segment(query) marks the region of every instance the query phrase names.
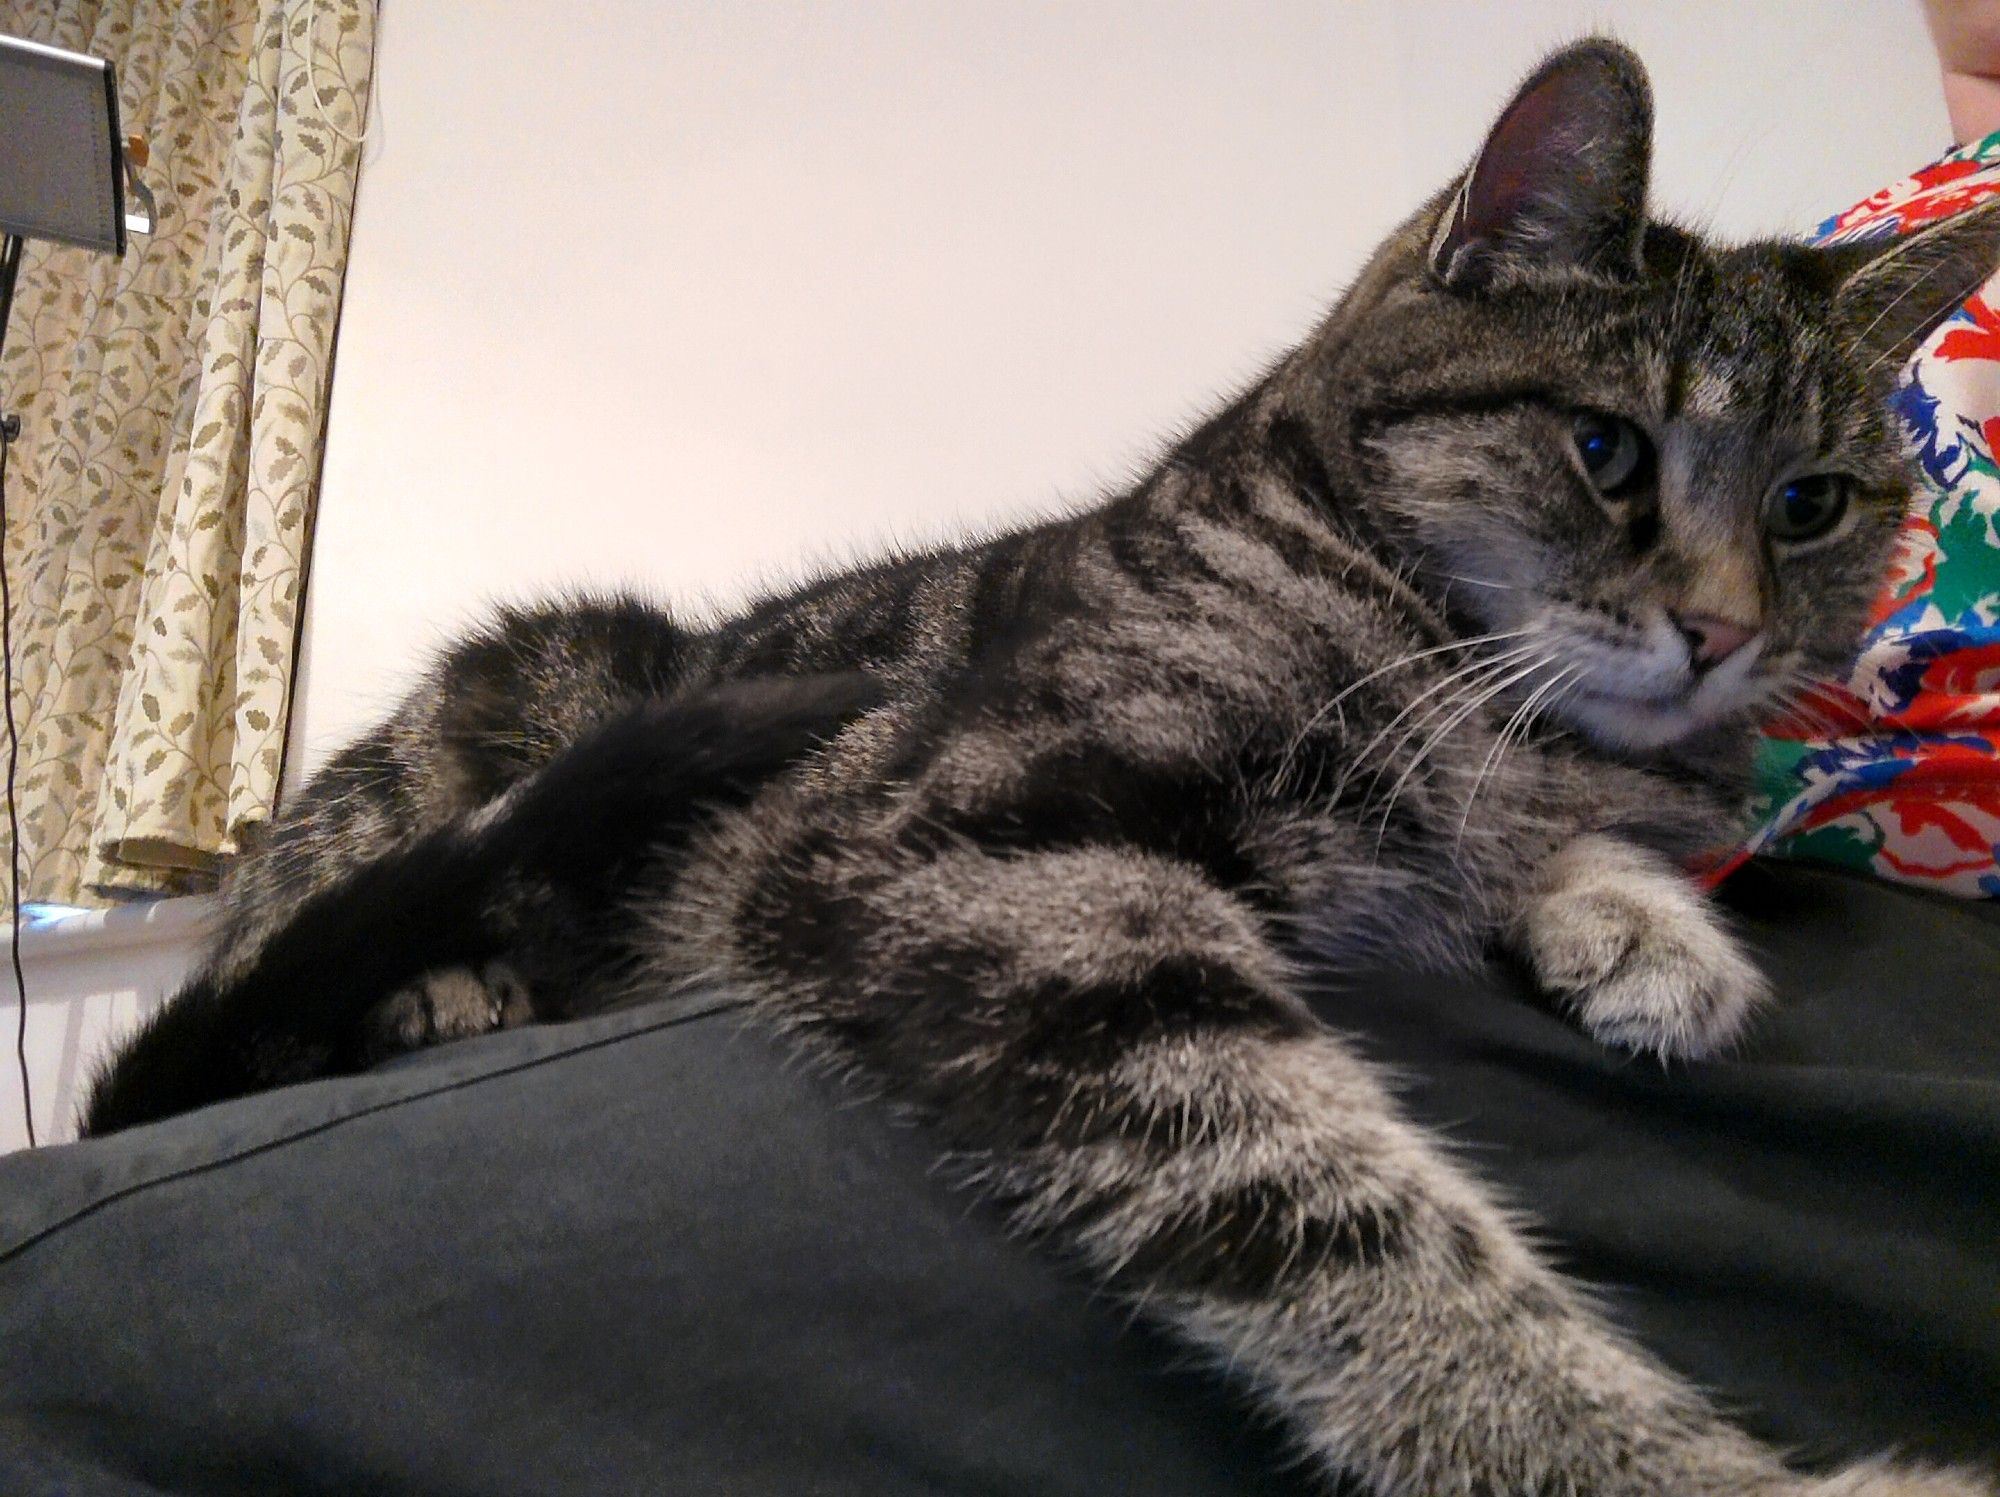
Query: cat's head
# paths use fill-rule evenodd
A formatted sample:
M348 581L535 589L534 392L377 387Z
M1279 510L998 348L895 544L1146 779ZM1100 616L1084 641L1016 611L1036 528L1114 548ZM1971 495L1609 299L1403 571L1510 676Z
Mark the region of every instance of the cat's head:
M1618 44L1592 39L1554 54L1524 84L1497 121L1470 170L1394 235L1283 378L1283 399L1360 478L1355 495L1428 592L1470 631L1485 630L1523 669L1515 693L1546 685L1550 711L1610 750L1654 750L1726 723L1752 723L1800 677L1837 674L1857 646L1911 494L1912 476L1886 402L1894 375L1925 334L2000 265L2000 212L1977 211L1910 238L1828 251L1777 241L1728 248L1647 217L1651 103L1640 62Z

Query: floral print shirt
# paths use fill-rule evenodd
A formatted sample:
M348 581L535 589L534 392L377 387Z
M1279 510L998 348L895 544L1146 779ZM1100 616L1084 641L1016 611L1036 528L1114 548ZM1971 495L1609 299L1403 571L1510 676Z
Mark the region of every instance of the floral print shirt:
M2000 465L2000 275L1937 329L1904 371L1894 400L1924 479L1905 524L1902 551L1847 680L1822 692L1807 710L1812 721L1774 725L1759 742L1757 830L1727 866L1758 852L1826 860L1938 891L1968 897L2000 897ZM2000 132L1960 149L1819 225L1817 242L1842 243L1906 234L2000 192Z

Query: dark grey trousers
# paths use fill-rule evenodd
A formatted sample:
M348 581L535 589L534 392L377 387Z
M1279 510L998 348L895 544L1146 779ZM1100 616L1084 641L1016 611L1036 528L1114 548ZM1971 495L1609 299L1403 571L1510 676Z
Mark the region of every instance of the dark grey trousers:
M811 1076L743 1024L725 994L707 1014L674 1020L643 1012L460 1043L359 1078L292 1088L97 1143L0 1160L0 1494L653 1494L1147 1493L1151 1497L1304 1491L1279 1440L1221 1380L1016 1243L933 1176L923 1138ZM1605 1055L1543 1010L1504 969L1456 982L1380 974L1349 977L1318 1006L1407 1079L1407 1105L1463 1142L1474 1165L1542 1221L1562 1262L1605 1287L1619 1318L1759 1432L1819 1460L1879 1447L1992 1461L2000 1448L2000 924L1983 912L1802 869L1752 869L1733 896L1783 998L1741 1061L1673 1072Z

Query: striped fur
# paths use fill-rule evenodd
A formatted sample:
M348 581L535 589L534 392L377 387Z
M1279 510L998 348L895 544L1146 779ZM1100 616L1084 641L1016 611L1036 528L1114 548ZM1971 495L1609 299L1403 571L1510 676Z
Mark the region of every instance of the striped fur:
M1989 1492L1977 1477L1866 1466L1821 1479L1793 1474L1620 1336L1295 996L1300 963L1463 962L1496 934L1515 941L1582 1023L1611 1042L1676 1055L1725 1046L1763 995L1759 979L1676 867L1728 831L1755 719L1801 674L1831 669L1854 644L1911 482L1883 413L1888 368L1996 251L1990 221L1949 230L1906 273L1772 243L1726 250L1644 217L1650 106L1636 59L1601 41L1558 53L1526 83L1469 173L1394 234L1321 328L1127 490L1077 518L833 576L701 631L628 601L512 612L447 656L397 716L323 770L226 890L229 923L207 968L117 1058L93 1094L87 1126L99 1133L292 1078L356 1068L388 1048L727 982L752 993L765 1020L923 1122L1010 1219L1227 1362L1285 1419L1318 1468L1383 1494L1932 1494ZM1577 411L1614 412L1652 434L1659 470L1637 501L1595 491L1571 435ZM1759 528L1772 485L1801 470L1846 474L1853 512L1823 544L1778 547ZM1669 610L1754 615L1757 644L1704 673L1666 619Z

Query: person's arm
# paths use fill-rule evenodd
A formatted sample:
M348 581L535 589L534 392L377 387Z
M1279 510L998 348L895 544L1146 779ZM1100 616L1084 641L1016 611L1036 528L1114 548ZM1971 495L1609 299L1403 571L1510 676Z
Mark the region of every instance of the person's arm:
M1924 0L1926 19L1940 62L1944 95L1954 135L1959 143L1970 143L2000 129L2000 0Z

